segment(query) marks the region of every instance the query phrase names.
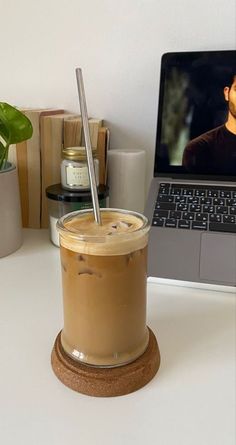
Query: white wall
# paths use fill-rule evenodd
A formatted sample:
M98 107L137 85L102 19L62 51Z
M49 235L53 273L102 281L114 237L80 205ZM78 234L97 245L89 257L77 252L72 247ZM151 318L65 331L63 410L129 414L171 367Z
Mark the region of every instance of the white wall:
M153 169L160 60L162 53L169 51L215 49L234 49L236 42L236 0L141 0L65 0L0 0L1 23L0 28L1 56L0 85L0 101L5 101L20 106L45 107L57 106L75 112L79 111L74 68L78 66L82 66L89 114L95 117L103 117L111 129L111 148L145 148L148 154L147 183L149 183Z

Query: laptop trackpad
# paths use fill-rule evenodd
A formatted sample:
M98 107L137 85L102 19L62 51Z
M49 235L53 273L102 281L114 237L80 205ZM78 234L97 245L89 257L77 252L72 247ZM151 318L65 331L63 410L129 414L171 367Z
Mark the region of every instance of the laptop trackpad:
M236 235L227 234L203 233L201 239L200 268L200 279L218 282L222 282L228 284L236 284Z

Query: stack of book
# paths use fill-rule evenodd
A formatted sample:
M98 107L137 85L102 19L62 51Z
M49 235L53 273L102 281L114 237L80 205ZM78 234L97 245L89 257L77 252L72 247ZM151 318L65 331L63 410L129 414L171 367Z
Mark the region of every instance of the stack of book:
M48 209L45 191L48 186L56 183L60 183L60 175L61 153L63 147L81 146L83 142L82 122L81 117L75 114L66 113L61 109L23 109L24 114L29 118L33 126L33 135L31 139L10 147L9 160L17 166L18 172L21 202L22 218L23 227L30 228L48 228ZM107 152L109 140L109 132L108 128L103 126L103 121L99 119L89 119L89 127L92 147L96 148L99 161L99 181L100 185L106 185L107 179Z

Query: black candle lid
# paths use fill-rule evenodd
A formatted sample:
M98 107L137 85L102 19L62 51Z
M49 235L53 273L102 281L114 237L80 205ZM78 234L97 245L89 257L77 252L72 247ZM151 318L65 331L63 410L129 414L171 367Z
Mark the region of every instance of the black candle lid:
M55 184L46 188L46 196L50 199L57 201L76 202L88 202L92 201L91 191L72 191L66 190L61 187L61 184ZM107 186L101 185L98 188L98 199L101 200L105 199L108 195L109 193L109 189Z

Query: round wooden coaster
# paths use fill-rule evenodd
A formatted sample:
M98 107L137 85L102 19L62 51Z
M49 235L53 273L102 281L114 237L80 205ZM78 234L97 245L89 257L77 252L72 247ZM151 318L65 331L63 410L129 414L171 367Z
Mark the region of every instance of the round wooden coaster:
M156 374L160 365L160 355L158 345L155 336L149 327L149 343L145 352L137 359L131 363L123 366L112 368L99 368L86 365L78 362L71 358L65 353L61 344L60 333L58 334L52 351L51 360L53 371L61 382L70 388L78 392L92 396L103 397L107 397L124 395L135 391L146 385Z

